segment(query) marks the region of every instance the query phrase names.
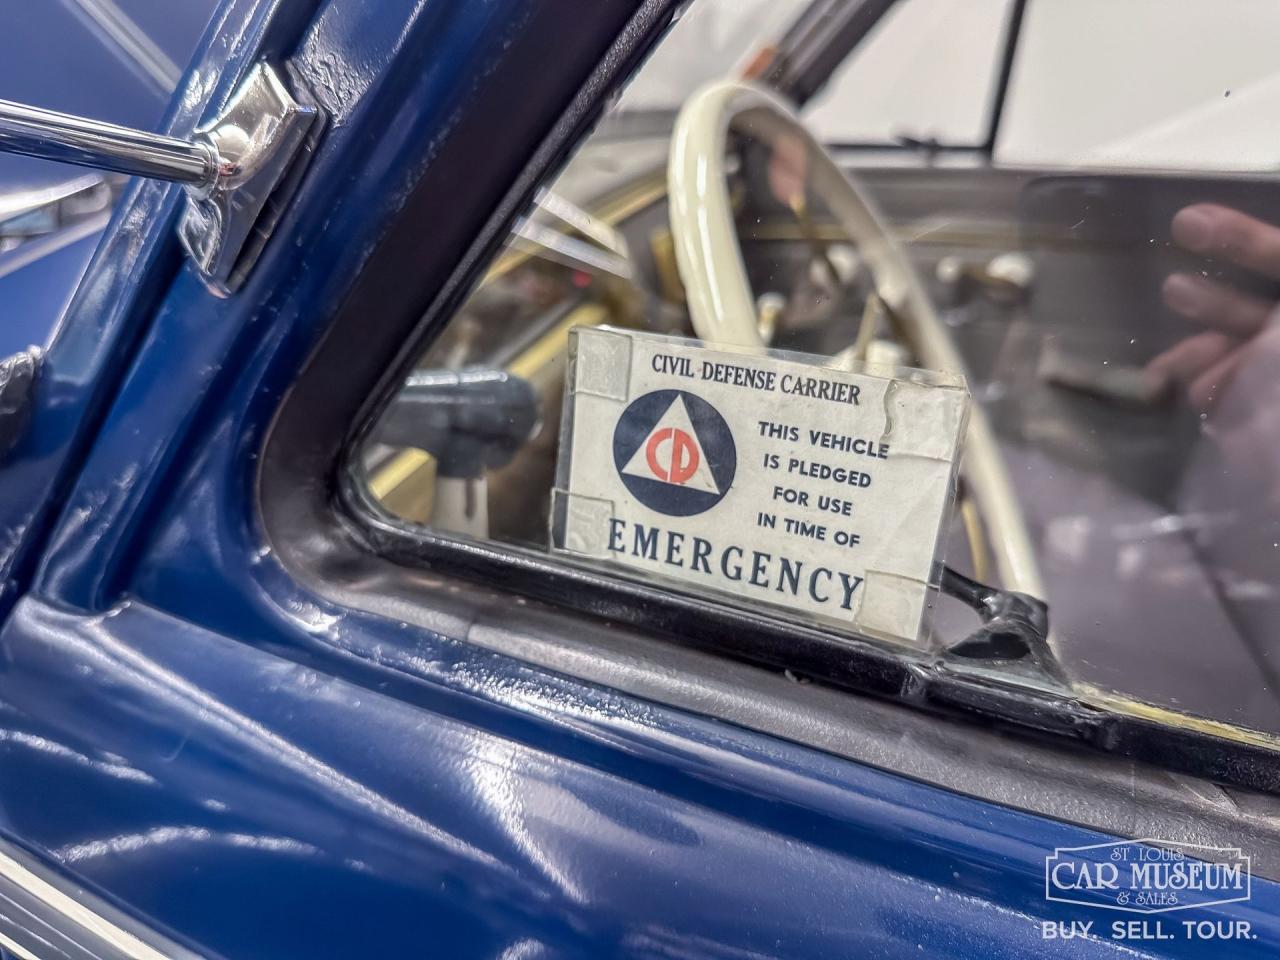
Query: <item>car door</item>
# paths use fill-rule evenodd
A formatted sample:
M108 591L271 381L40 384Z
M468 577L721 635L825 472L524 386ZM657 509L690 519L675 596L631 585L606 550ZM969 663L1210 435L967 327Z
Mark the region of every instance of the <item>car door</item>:
M239 290L212 291L178 244L181 188L142 183L126 193L37 376L23 435L3 463L6 606L0 637L0 826L1 941L18 956L447 957L734 957L1111 955L1131 936L1150 954L1195 955L1200 938L1146 939L1151 929L1100 936L1111 914L1046 897L1046 869L1065 851L1158 836L1169 842L1247 848L1260 866L1246 901L1197 908L1224 955L1273 946L1280 937L1271 798L1253 788L1275 787L1270 748L1115 721L1064 697L1043 702L1020 688L924 673L870 647L832 648L798 628L780 654L777 627L745 612L702 609L661 584L625 584L481 540L413 543L351 507L351 447L483 271L549 172L559 167L676 12L663 0L585 5L563 0L475 3L225 0L179 95L170 130L181 136L214 114L256 63L269 62L324 119L305 173ZM792 651L839 682L805 683L782 669Z

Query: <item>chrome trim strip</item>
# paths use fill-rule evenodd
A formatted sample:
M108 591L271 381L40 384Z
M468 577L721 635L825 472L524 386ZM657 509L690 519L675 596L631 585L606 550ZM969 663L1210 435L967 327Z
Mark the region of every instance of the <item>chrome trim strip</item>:
M98 28L139 71L163 94L170 95L177 88L182 71L150 37L111 0L62 0L75 13L80 14Z
M105 228L110 219L111 211L107 210L98 214L48 234L31 239L8 251L0 251L0 279Z
M46 187L0 194L0 224L12 218L21 216L51 204L57 203L80 192L89 190L103 182L103 178L96 174L88 174Z
M13 845L0 841L0 945L24 958L42 960L197 960L194 953L145 928L96 896L50 870Z

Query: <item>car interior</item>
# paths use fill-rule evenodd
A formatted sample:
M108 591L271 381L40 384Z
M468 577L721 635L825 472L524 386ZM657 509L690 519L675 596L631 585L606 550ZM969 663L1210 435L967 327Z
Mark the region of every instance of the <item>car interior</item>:
M685 89L680 104L656 107L627 91L539 196L462 307L417 362L358 454L358 468L374 508L403 527L545 552L561 431L569 330L600 325L831 357L850 370L876 365L947 370L965 375L974 403L954 509L938 557L965 581L1044 602L1050 622L1033 669L1017 670L1028 649L966 648L982 620L941 580L927 645L904 656L968 659L968 667L1175 723L1280 734L1280 668L1273 641L1280 567L1279 456L1268 408L1276 338L1267 319L1280 296L1280 263L1227 236L1241 212L1255 233L1280 221L1279 148L1264 169L1211 169L1213 162L1025 162L1000 158L1001 122L1017 114L1020 79L1059 6L1050 0L1004 3L985 73L989 95L980 142L955 145L914 130L889 143L820 143L805 106L915 4L819 2L798 5L777 34L754 37L720 78ZM716 255L695 263L679 251L691 227L681 207L693 173L680 170L679 144L699 144L690 169L723 184L728 214ZM1221 243L1197 240L1195 211L1220 229ZM748 309L715 311L702 305L736 298ZM672 28L670 43L695 26L692 12Z

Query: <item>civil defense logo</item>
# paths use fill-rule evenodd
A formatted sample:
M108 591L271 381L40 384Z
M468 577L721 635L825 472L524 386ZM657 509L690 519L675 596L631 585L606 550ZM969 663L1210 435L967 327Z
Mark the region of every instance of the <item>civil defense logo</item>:
M730 428L715 406L687 391L667 389L649 393L633 401L620 415L613 437L614 462L623 483L634 497L652 510L670 516L691 516L705 512L722 500L732 484L736 470L737 449Z

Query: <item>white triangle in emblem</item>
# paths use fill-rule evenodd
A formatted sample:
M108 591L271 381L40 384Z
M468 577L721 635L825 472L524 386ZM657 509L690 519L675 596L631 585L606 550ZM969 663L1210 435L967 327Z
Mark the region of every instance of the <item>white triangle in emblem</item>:
M715 494L720 493L712 474L699 438L693 427L682 396L677 396L660 418L623 468L621 473Z

